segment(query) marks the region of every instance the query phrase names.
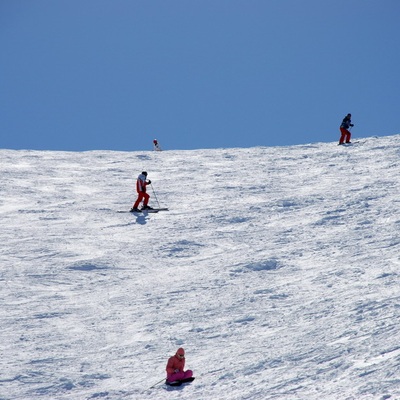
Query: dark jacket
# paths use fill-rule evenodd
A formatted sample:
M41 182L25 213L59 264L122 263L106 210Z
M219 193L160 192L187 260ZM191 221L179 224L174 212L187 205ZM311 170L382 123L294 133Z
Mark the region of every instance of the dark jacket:
M349 129L349 127L352 127L353 125L351 122L351 116L347 115L343 120L341 124L340 128Z

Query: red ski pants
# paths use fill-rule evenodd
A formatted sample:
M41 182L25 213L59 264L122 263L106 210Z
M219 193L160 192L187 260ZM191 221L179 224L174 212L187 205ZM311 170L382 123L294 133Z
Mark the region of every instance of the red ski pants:
M138 207L142 200L144 200L143 205L146 206L147 206L150 196L145 192L139 192L138 195L138 197L135 203L134 204L133 208L138 208Z
M341 135L340 139L339 144L343 144L345 142L350 142L351 134L348 130L344 128L340 128L341 134Z

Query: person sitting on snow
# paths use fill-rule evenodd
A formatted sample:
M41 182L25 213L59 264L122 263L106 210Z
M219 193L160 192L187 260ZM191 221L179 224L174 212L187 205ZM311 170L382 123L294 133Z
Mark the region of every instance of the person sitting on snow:
M179 348L174 356L170 357L168 360L166 368L167 376L166 382L169 383L186 379L191 378L194 373L190 370L184 371L185 363L185 352L183 348Z

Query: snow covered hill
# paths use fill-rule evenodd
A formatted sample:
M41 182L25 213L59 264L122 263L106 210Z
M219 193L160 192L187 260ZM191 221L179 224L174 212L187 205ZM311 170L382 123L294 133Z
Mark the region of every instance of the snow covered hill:
M0 150L0 266L1 326L0 399L129 399L148 400L179 399L197 400L400 399L400 212L400 135L360 140L347 148L330 142L289 147L150 152L120 152L98 151L80 153ZM170 390L161 383L149 388L164 378L166 361L181 345L187 350L186 367L192 369L196 378L192 384ZM146 169L153 184L150 205L168 207L171 211L138 215L116 212L129 209L136 197L134 191L136 176Z

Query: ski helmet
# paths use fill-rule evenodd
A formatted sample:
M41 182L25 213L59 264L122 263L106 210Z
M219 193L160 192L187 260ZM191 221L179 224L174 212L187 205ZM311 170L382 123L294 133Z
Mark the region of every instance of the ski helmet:
M148 176L147 175L149 174L145 171L142 171L142 175Z

